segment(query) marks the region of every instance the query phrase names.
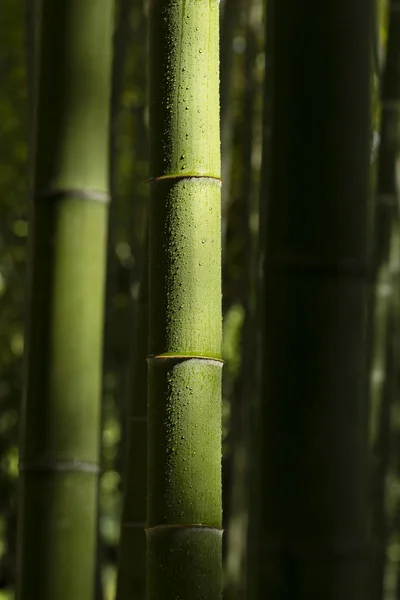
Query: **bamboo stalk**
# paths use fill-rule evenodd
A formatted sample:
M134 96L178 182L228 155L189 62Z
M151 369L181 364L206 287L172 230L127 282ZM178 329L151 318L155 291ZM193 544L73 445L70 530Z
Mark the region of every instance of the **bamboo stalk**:
M86 600L94 594L99 459L103 308L108 200L108 132L112 23L112 2L69 0L42 0L38 79L37 132L33 154L34 162L33 209L30 224L30 252L29 313L25 390L22 409L20 461L20 488L17 599L66 600Z
M400 17L398 0L391 0L388 7L389 17L389 26L385 65L382 78L380 140L377 173L377 201L376 212L375 253L376 267L374 349L371 377L371 421L370 434L374 460L373 466L371 531L377 549L372 580L372 599L380 599L384 591L385 572L387 568L387 551L390 538L390 520L387 509L388 501L387 479L393 471L392 424L390 420L395 407L396 377L396 369L393 363L396 359L395 349L398 333L398 318L396 314L396 304L398 292L398 273L396 269L398 245L399 193L398 178L396 174L400 144L399 131L400 97Z
M263 337L262 450L259 472L261 483L260 539L252 555L259 565L255 598L306 600L364 600L368 592L366 568L370 557L367 534L368 508L368 393L366 330L371 278L369 175L371 4L362 0L304 0L269 0L267 20L272 19L272 125L268 188L262 189L269 201L265 224L264 255Z
M227 525L225 537L226 555L225 563L224 596L226 600L245 597L246 546L248 515L248 490L254 483L249 477L249 456L246 438L254 433L248 430L249 399L253 399L257 393L254 355L256 335L256 326L254 311L256 251L255 236L252 230L252 219L257 208L254 201L255 177L253 165L255 141L254 137L256 122L256 102L257 88L255 78L255 64L257 53L257 30L260 16L256 2L248 0L245 15L246 43L243 68L243 95L241 99L242 113L253 117L237 124L240 132L238 154L239 172L238 195L231 203L229 215L232 221L233 239L227 237L226 272L229 266L236 271L234 294L235 300L239 301L244 310L244 319L241 332L240 351L240 368L233 387L230 410L230 426L229 431L230 451L229 460L224 459L223 467L228 471L227 481L230 485L229 489L224 488L224 521ZM225 501L230 494L230 505ZM224 286L224 299L227 290Z
M219 92L219 25L217 0L186 1L154 0L150 9L150 121L151 149L150 268L149 309L150 313L149 400L148 498L147 520L148 600L178 598L182 600L218 599L222 596L221 463L221 269Z
M123 513L121 525L117 587L116 600L145 600L146 546L145 530L146 508L147 460L147 371L146 356L148 344L148 262L146 256L136 312L136 337L131 361L133 370L131 395L132 399L128 413L128 446L125 464L124 495Z

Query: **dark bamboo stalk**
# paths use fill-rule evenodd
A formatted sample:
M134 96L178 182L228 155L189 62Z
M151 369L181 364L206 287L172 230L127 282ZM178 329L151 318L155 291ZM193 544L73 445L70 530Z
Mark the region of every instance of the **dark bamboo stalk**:
M260 539L257 550L259 565L256 598L303 600L365 600L366 588L368 497L367 359L365 341L371 272L369 178L371 5L363 0L330 0L324 1L269 0L267 19L272 19L273 111L268 187L263 192L269 199L264 246L264 288L262 429Z
M125 465L123 516L122 515L116 600L144 600L146 591L146 541L145 530L146 508L147 464L147 365L146 361L148 342L148 260L145 261L136 312L135 340L131 357L132 371L132 384L130 392L132 399L129 406L128 417L128 444Z
M226 258L235 270L236 276L233 281L235 288L234 301L240 303L244 310L244 319L241 332L240 355L240 369L233 387L230 415L230 429L228 439L230 452L229 459L222 464L229 472L227 479L231 489L224 489L224 502L225 543L227 548L226 557L224 598L244 598L248 504L247 500L248 480L248 448L246 443L248 407L249 398L253 398L255 393L255 363L253 358L256 348L254 330L255 321L254 304L256 274L254 234L252 230L252 221L256 208L254 200L255 193L253 159L256 104L255 62L257 54L256 27L256 2L248 1L246 8L245 20L246 42L243 70L242 114L249 115L249 119L239 123L239 145L240 183L238 193L231 203L229 214L232 220L233 237L230 241L227 237ZM225 503L226 497L230 498L229 504Z

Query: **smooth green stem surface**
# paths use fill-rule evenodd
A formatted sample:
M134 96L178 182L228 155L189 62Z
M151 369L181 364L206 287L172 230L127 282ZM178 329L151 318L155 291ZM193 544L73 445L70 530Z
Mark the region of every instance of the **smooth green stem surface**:
M25 389L21 414L20 481L17 599L22 600L86 600L93 597L95 576L98 477L99 465L103 308L108 188L108 132L112 23L112 2L69 0L43 0L40 28L35 146L32 150L34 161L33 203L30 224L30 253L29 316L27 341Z

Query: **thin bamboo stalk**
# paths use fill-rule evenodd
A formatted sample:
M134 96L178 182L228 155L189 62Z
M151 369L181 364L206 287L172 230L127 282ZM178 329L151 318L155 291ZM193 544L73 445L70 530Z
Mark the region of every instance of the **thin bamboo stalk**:
M147 369L146 358L148 343L148 262L146 256L140 289L136 313L136 337L132 354L132 387L131 392L132 400L128 414L128 446L125 464L124 495L123 513L121 525L117 587L116 600L144 600L146 589L146 542L145 531L146 509L147 461Z
M381 114L380 141L377 174L377 195L375 241L376 278L375 301L374 361L372 365L371 382L372 391L370 435L374 458L372 512L371 526L373 538L377 549L372 579L371 598L380 599L384 593L385 572L387 571L387 548L390 538L390 518L387 511L388 499L387 480L393 470L393 454L390 418L395 404L395 385L396 371L394 363L398 321L395 303L398 293L398 274L394 267L397 262L399 203L399 188L397 170L400 145L399 129L400 99L400 17L398 0L391 0L389 4L389 25L386 61L383 72L381 91Z
M256 247L252 223L256 208L254 200L254 135L256 123L256 100L257 88L255 78L255 64L257 53L257 35L256 27L259 22L259 13L257 4L252 0L248 0L246 10L246 44L243 69L244 81L243 95L241 102L243 114L252 115L249 119L239 124L240 132L238 153L241 167L237 199L231 203L231 216L234 234L230 256L227 251L227 268L234 268L236 272L235 300L240 302L244 310L244 319L241 332L240 355L240 369L233 388L230 412L230 427L229 431L230 451L229 460L222 465L228 470L228 481L230 489L224 489L224 502L229 494L231 501L226 512L226 501L224 505L224 520L227 524L225 538L226 551L224 593L225 600L243 598L245 593L245 573L248 512L248 447L245 440L248 433L248 400L254 398L256 392L254 351L256 342L254 311Z

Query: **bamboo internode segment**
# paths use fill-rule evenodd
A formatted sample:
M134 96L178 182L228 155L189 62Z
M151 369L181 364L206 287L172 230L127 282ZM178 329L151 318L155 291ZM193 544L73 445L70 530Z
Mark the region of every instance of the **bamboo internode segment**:
M165 353L188 354L213 357L221 357L221 264L220 183L214 179L200 178L176 181L165 180L152 187L151 201L150 256L150 313L151 317L149 354L159 355Z
M179 586L179 598L211 599L221 596L221 588L217 586L221 576L221 566L220 547L222 543L222 531L218 529L193 527L172 527L147 531L148 551L148 564L149 572L157 573L158 580L149 577L148 586L148 598L176 598L177 581Z
M178 0L154 0L151 7L150 40L151 63L150 86L150 104L151 178L175 174L220 177L219 94L219 8L216 0Z
M220 437L221 417L221 403L215 401L221 390L221 363L196 359L182 361L156 361L151 363L149 369L149 390L150 398L158 398L158 403L149 403L149 439L160 440L160 445L149 445L149 485L147 527L153 527L163 524L200 523L214 527L221 527Z
M101 469L100 465L98 463L94 463L82 461L54 461L44 460L46 461L24 462L19 463L19 472L77 472L100 473Z

